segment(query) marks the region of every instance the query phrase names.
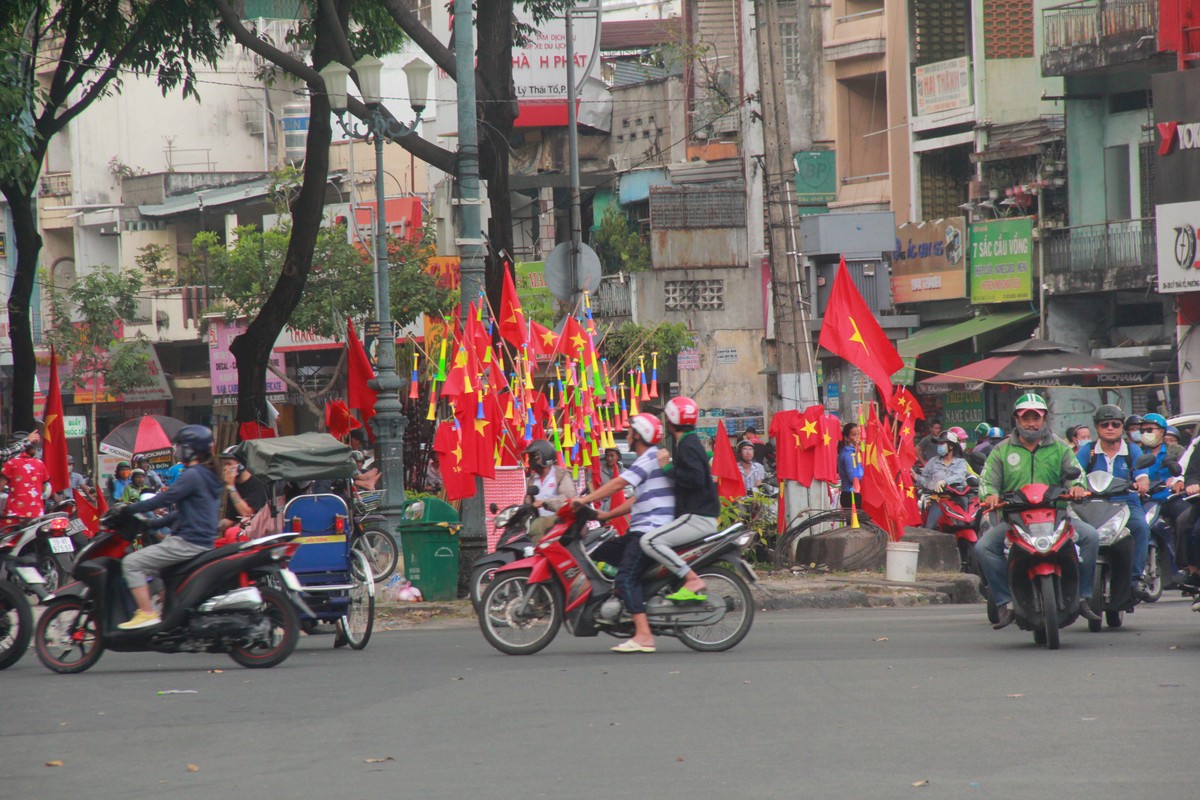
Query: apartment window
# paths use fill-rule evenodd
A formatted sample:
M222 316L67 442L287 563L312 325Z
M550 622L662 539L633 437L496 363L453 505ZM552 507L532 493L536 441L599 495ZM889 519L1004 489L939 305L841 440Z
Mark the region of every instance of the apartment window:
M800 43L799 26L796 21L797 5L793 0L782 0L778 7L778 20L780 33L782 57L785 79L794 80L799 79L800 59Z
M724 309L723 279L712 280L682 280L665 282L665 306L667 311L719 311Z

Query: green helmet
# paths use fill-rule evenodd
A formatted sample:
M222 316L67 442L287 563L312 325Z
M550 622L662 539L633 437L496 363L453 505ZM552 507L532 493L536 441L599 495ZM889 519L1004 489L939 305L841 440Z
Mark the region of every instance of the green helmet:
M973 432L976 439L981 440L987 437L990 427L987 422L981 422L975 427Z
M1032 392L1021 395L1017 400L1013 411L1018 414L1022 411L1031 409L1043 411L1043 413L1048 412L1048 405L1045 399L1041 395Z

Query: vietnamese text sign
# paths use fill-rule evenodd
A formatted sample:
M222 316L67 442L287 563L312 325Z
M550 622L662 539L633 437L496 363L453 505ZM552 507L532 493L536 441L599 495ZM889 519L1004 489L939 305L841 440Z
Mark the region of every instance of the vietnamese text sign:
M87 416L63 416L65 438L72 439L85 438L87 434Z
M894 303L902 303L961 298L966 297L965 254L965 220L962 216L918 223L906 223L897 227L896 248L893 254L892 279Z
M916 114L919 116L969 107L971 103L971 77L970 60L967 56L916 67L914 74L914 88L916 103Z
M1024 217L976 223L969 226L971 287L970 298L973 304L1030 300L1032 296L1032 217Z
M213 398L221 396L234 396L238 394L238 375L236 361L229 349L230 343L247 328L244 319L229 323L223 318L209 318L208 337L211 385ZM286 394L287 388L283 380L268 370L266 381L266 394ZM283 354L272 350L269 364L282 373L286 370Z
M526 45L512 47L512 78L519 109L518 127L566 124L568 90L566 78L567 47L565 17L554 17L535 23L532 13L519 3L514 12L517 21L530 27ZM573 50L577 82L594 75L599 71L599 59L593 60L591 73L585 75L597 43L599 14L580 14L573 17Z
M1158 205L1156 215L1157 237L1158 286L1159 292L1179 292L1200 290L1200 260L1197 253L1197 230L1200 226L1200 201Z
M800 205L819 204L826 204L836 199L837 190L836 171L836 154L831 149L820 151L802 151L794 154L795 177L797 201Z

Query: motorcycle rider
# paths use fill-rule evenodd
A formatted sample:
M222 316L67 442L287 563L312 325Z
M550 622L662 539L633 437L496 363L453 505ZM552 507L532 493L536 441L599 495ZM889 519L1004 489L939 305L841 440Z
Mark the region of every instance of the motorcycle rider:
M187 425L177 433L174 441L176 455L187 467L167 490L145 500L121 507L113 512L117 522L135 515L176 504L176 510L161 518L160 524L170 526L171 534L162 541L132 553L122 560L123 574L138 607L132 619L117 626L125 631L159 625L161 619L152 602L147 578L174 564L186 561L212 548L217 532L219 500L223 489L219 468L213 456L213 432L203 425Z
M7 460L3 465L1 473L7 482L8 494L2 515L12 518L31 519L45 515L44 496L51 478L43 461L36 454L38 440L35 433L30 435L19 433L12 437L24 447L20 452Z
M945 432L937 438L936 457L928 462L922 470L919 480L921 488L932 493L939 493L945 490L948 485L965 485L969 472L969 467L963 455L962 445L958 435L951 430ZM925 528L936 529L942 515L942 509L937 502L929 502Z
M1014 408L1015 426L1012 435L994 447L988 457L981 476L982 505L985 511L995 510L1000 504L1000 495L1018 490L1029 483L1041 483L1053 486L1066 485L1066 473L1077 469L1074 455L1068 445L1052 433L1049 424L1048 404L1039 394L1027 393L1018 398ZM976 545L976 552L998 611L998 621L991 627L1000 630L1014 621L1004 544L1010 525L1001 518L984 531ZM1098 621L1099 617L1088 605L1094 583L1099 537L1095 528L1077 519L1074 523L1075 538L1080 551L1081 563L1079 579L1079 613L1089 620ZM1086 493L1081 479L1070 480L1069 497L1074 500L1082 499Z
M1141 439L1141 424L1143 418L1138 414L1129 415L1124 421L1126 439L1131 443L1140 445Z
M1147 470L1136 468L1136 463L1143 453L1138 445L1126 441L1122 438L1123 412L1117 405L1106 404L1099 407L1093 415L1093 422L1099 439L1081 446L1076 456L1085 473L1101 470L1132 483L1135 490L1128 493L1124 498L1114 497L1114 501L1124 500L1130 508L1130 517L1127 525L1134 542L1131 579L1133 596L1145 601L1149 595L1141 581L1147 555L1150 534L1139 494L1148 493L1150 480L1147 476ZM1140 428L1137 433L1141 439Z
M666 476L674 482L676 520L643 534L639 545L645 555L659 562L684 581L683 586L665 598L675 602L698 602L706 599L704 582L675 551L674 546L688 543L717 532L720 503L716 484L711 474L708 456L695 428L699 415L698 405L690 397L678 396L668 401L664 410L668 431L675 439L675 458L663 448L657 454L658 462Z
M635 633L629 640L610 649L618 653L655 652L656 648L646 612L641 577L646 562L640 546L640 540L645 532L658 528L674 520L675 504L675 490L659 464L658 453L663 430L658 417L642 412L631 419L627 435L629 447L638 457L629 468L590 493L570 501L575 508L582 507L624 491L626 486L633 487L635 494L614 508L597 513L597 519L604 521L631 512L629 531L621 538L624 545L614 584L634 622Z
M533 503L539 515L530 525L530 539L536 543L554 523L557 510L577 495L574 481L566 469L557 465L557 454L552 444L543 438L530 442L525 451L528 474L527 489L535 486L538 490Z

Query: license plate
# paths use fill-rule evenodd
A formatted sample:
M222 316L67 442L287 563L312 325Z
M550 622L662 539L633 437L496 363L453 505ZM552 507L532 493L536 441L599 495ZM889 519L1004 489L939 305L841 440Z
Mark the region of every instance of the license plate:
M45 584L44 578L36 568L24 566L18 566L14 569L26 584L34 585L35 584L40 585Z
M86 527L83 521L79 519L71 519L68 529L68 533L71 534L81 533L85 531Z
M285 585L290 589L294 591L301 591L302 587L296 575L290 569L283 569L280 573Z
M52 552L57 553L69 553L75 551L75 546L72 540L67 537L52 537L49 541Z

